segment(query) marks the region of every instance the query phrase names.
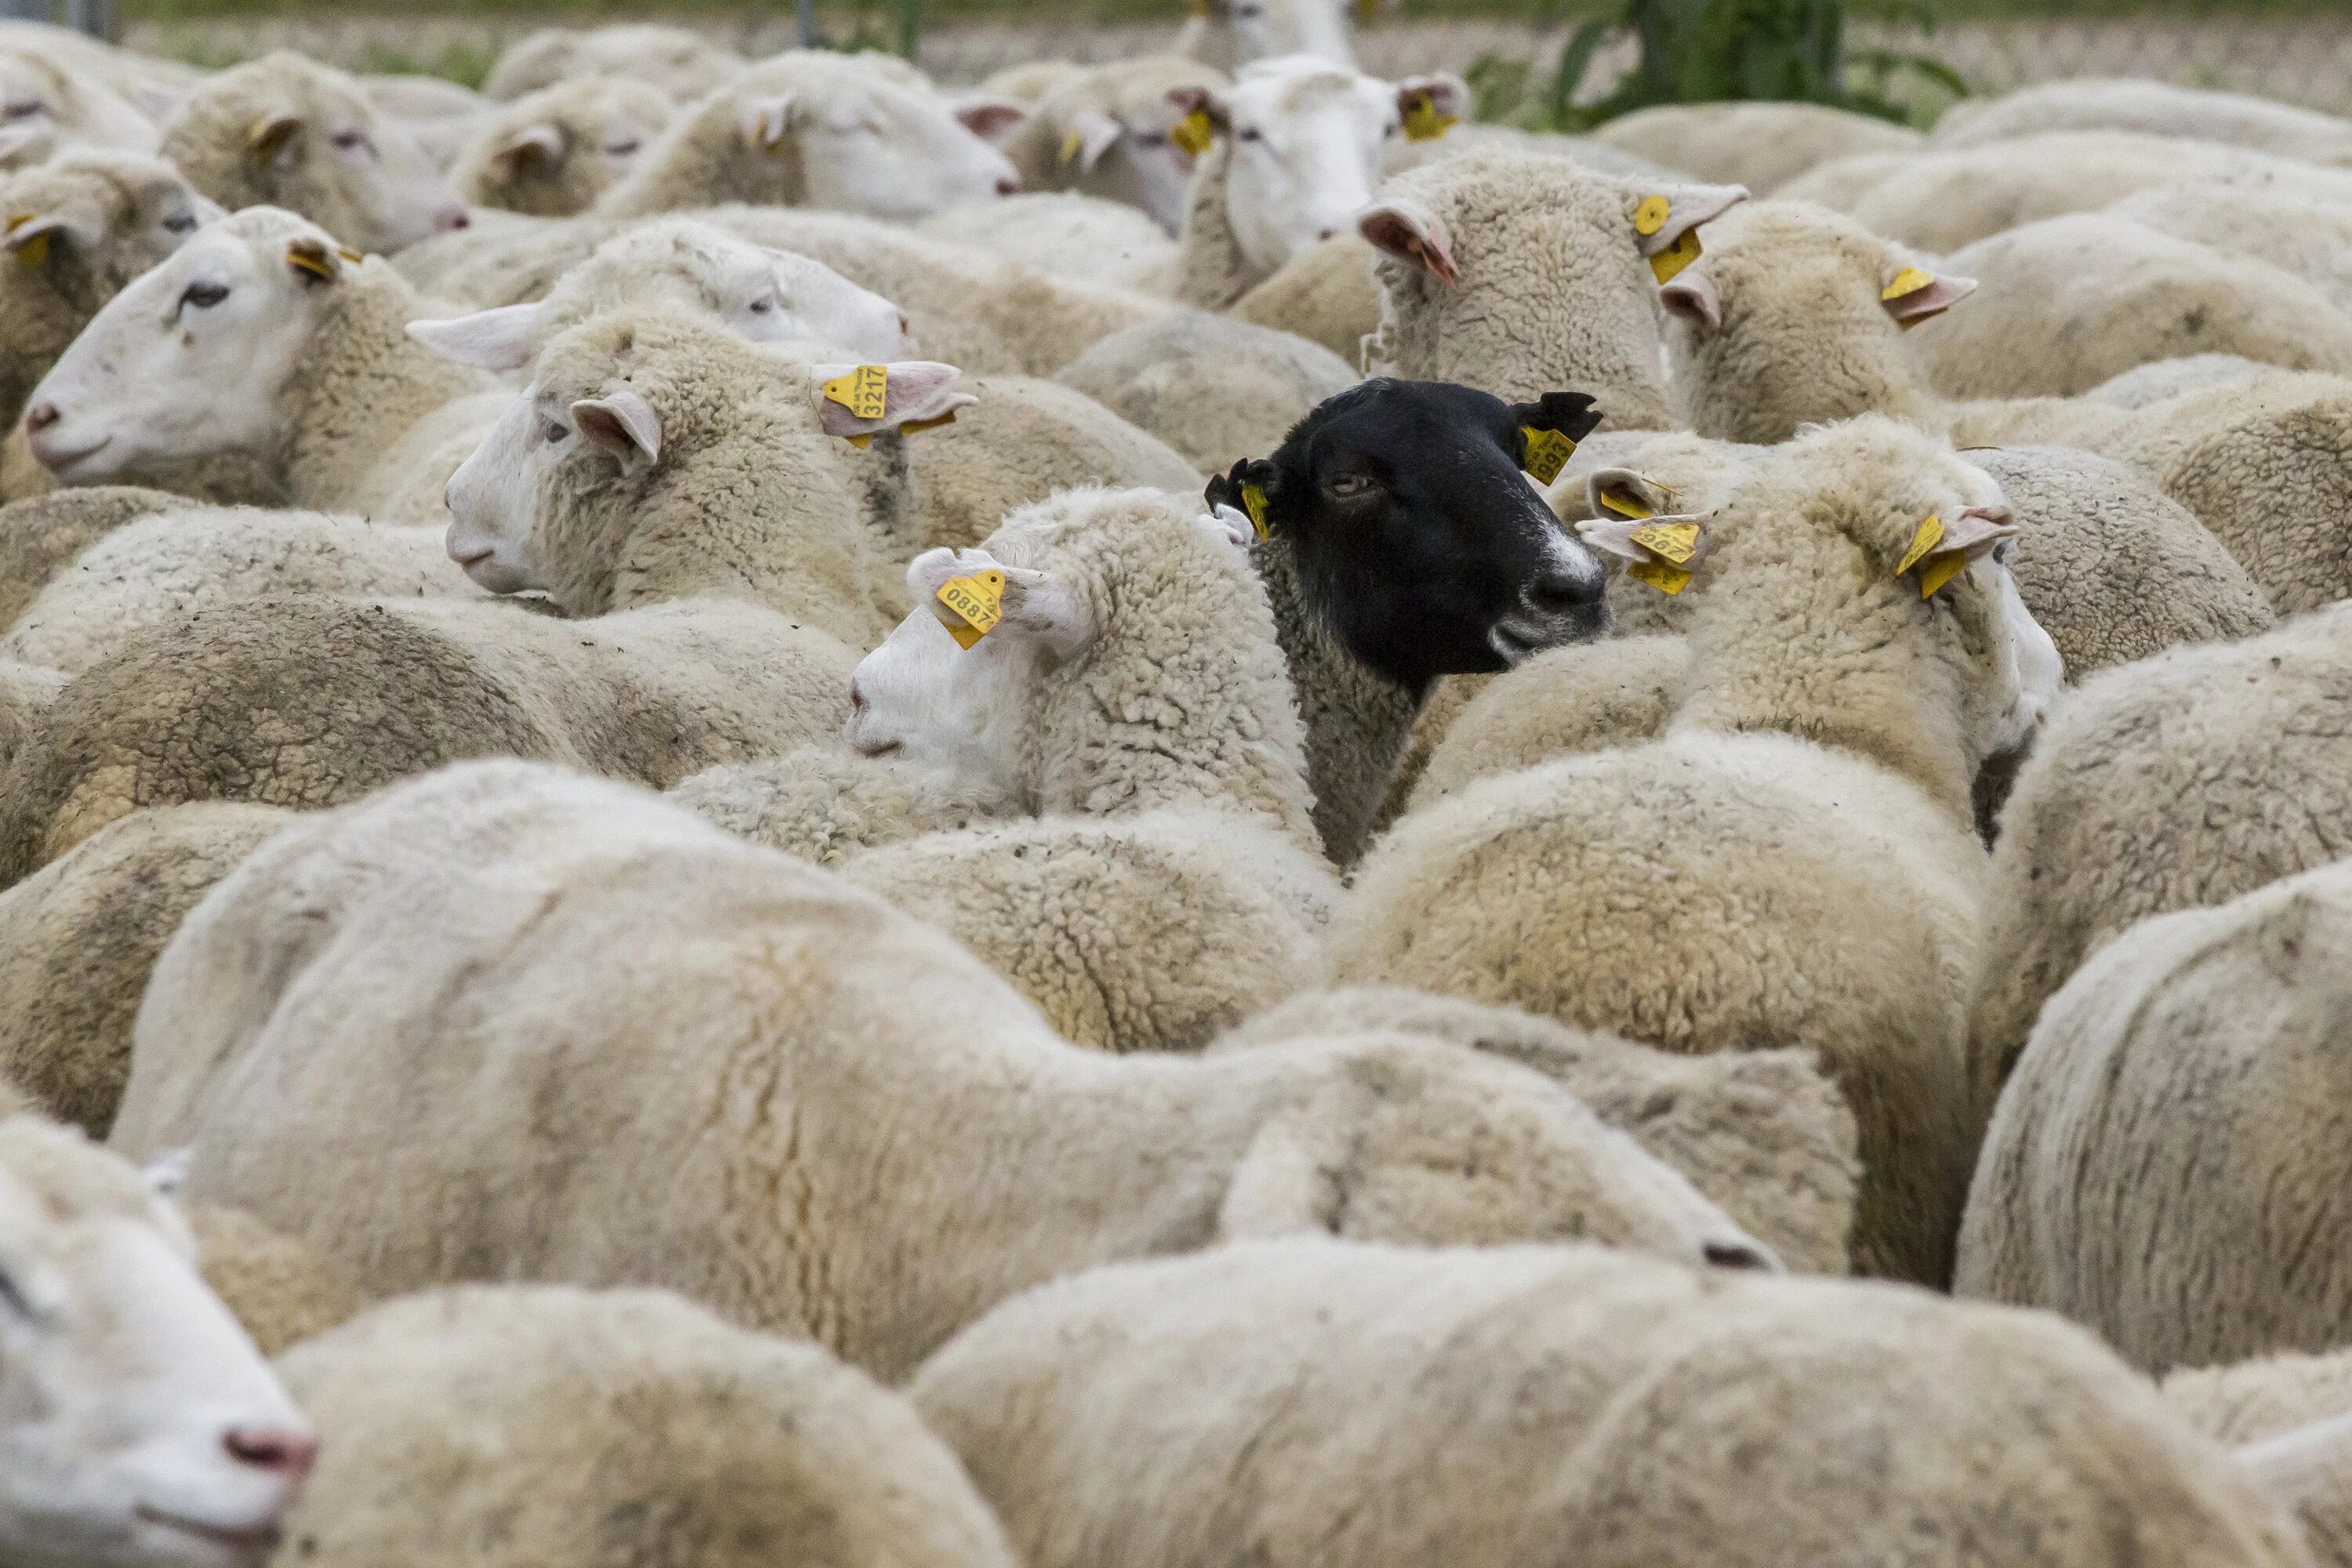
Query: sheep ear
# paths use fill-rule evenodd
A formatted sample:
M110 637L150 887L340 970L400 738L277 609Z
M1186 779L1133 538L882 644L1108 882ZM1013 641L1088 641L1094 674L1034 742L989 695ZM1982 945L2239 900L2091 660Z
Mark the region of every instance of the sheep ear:
M1631 220L1640 254L1650 261L1654 277L1660 284L1669 283L1702 253L1697 230L1749 196L1746 187L1736 185L1675 184L1639 195L1632 208Z
M1091 610L1084 598L1067 584L1045 573L1028 568L1006 567L1003 628L1042 644L1062 659L1076 656L1095 640L1096 631Z
M289 243L284 258L290 268L309 279L320 282L333 282L340 279L345 253L327 242L307 237L299 237Z
M1660 562L1686 571L1703 558L1713 542L1712 521L1705 515L1660 513L1640 518L1609 516L1582 520L1573 525L1580 539L1590 547L1636 563Z
M599 398L576 400L570 406L570 414L582 433L596 445L618 456L625 473L636 474L658 461L661 446L660 420L656 413L635 389L623 384Z
M1245 459L1236 462L1227 474L1213 478L1204 489L1204 499L1213 512L1238 512L1251 526L1255 538L1262 542L1271 539L1271 506L1279 470L1269 459Z
M511 172L537 163L553 166L562 161L567 150L567 140L562 127L542 123L522 128L505 138L490 153L490 159Z
M490 309L454 319L416 321L406 324L407 335L456 363L499 372L520 368L530 361L536 347L541 303L533 302Z
M1969 565L1989 554L2002 542L2018 537L2021 532L2007 507L1967 509L1948 520L1933 514L1921 521L1895 570L1898 575L1916 569L1921 599L1930 598Z
M299 151L299 139L305 124L300 116L284 111L266 113L255 121L246 136L245 153L247 161L255 165L288 166Z
M1599 520L1630 520L1637 522L1674 512L1674 496L1669 489L1634 469L1620 467L1608 467L1596 469L1585 479L1585 508L1589 518Z
M903 361L879 364L826 363L810 367L824 432L862 445L877 432L893 429L910 432L952 422L957 409L979 401L972 395L953 390L953 383L961 373L957 367L939 362Z
M782 143L792 126L794 98L790 92L754 99L744 106L740 132L744 147L757 151L773 151Z
M1221 133L1230 130L1230 108L1213 89L1198 86L1172 88L1167 94L1167 100L1184 116L1199 115L1213 132ZM1196 153L1204 148L1187 148Z
M983 140L1000 145L1025 123L1032 111L1030 105L1011 100L992 97L969 100L958 104L953 111L958 121L968 130Z
M1245 548L1257 540L1259 535L1251 519L1231 504L1218 503L1198 519L1199 525L1213 537L1238 547Z
M1039 642L1064 659L1079 652L1094 640L1093 618L1084 600L1066 584L1035 569L1007 566L983 549L955 550L938 548L922 552L908 565L907 578L911 599L927 606L967 650L991 636Z
M1359 217L1359 231L1367 241L1384 253L1419 268L1450 289L1458 283L1460 273L1451 251L1451 237L1445 225L1418 201L1399 196L1374 204Z
M1083 110L1073 116L1060 149L1060 162L1066 165L1075 164L1081 173L1089 173L1125 132L1125 127L1114 118L1091 110Z
M94 247L103 237L102 227L89 216L62 212L10 215L5 221L5 234L0 242L27 271L41 269L58 253L58 241L64 241L67 248Z
M1438 139L1468 114L1471 102L1470 89L1462 78L1450 72L1421 74L1406 78L1397 84L1397 103L1405 133L1410 140L1425 141Z
M1974 292L1979 286L1974 279L1937 273L1916 266L1906 266L1890 279L1882 292L1881 303L1890 316L1906 330L1951 308Z
M1667 312L1711 332L1722 325L1719 293L1711 277L1704 271L1687 270L1661 287L1659 300Z

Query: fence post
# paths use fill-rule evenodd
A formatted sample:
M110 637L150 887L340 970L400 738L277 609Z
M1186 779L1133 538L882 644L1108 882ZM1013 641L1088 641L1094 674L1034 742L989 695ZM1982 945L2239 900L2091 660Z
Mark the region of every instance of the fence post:
M111 40L117 34L117 0L67 0L67 20L68 25L84 33L100 38Z
M814 0L796 0L796 18L800 47L803 48L814 48L818 47L820 39Z
M0 17L47 22L54 20L54 0L0 0Z

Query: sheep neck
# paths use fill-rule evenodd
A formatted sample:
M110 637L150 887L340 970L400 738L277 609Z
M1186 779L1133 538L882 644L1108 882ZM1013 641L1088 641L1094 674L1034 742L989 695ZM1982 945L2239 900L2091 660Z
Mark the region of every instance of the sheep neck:
M1221 138L1201 160L1192 185L1176 262L1177 297L1181 303L1219 310L1234 302L1262 278L1243 255L1228 213L1228 179L1231 157L1230 138Z
M421 310L417 298L380 262L370 262L331 287L338 290L281 396L281 415L291 434L283 451L283 487L289 501L299 506L332 508L348 500L348 491L417 421L459 397L488 389L491 384L481 373L454 364L406 336L405 327Z
M1973 823L1971 791L1976 764L1961 732L1961 694L1955 670L1922 644L1916 630L1922 606L1899 600L1906 584L1869 578L1854 561L1790 553L1785 543L1796 528L1750 521L1757 547L1744 548L1737 531L1718 547L1706 570L1741 590L1710 592L1696 607L1690 630L1691 676L1674 728L1728 732L1778 731L1864 758L1914 783L1965 826Z
M1307 781L1314 797L1313 818L1328 857L1339 867L1352 865L1363 853L1411 735L1423 696L1376 673L1346 648L1307 603L1289 549L1277 542L1261 542L1252 551L1274 615L1276 639L1287 663L1305 731Z

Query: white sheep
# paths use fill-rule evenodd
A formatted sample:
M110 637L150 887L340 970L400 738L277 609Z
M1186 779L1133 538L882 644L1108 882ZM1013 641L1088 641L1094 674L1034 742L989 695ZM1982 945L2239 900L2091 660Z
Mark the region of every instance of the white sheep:
M1591 1247L1421 1251L1315 1237L1097 1268L1011 1300L937 1351L908 1386L916 1406L959 1453L1030 1568L1076 1568L1109 1560L1139 1568L1239 1561L1282 1568L1338 1562L1376 1568L1448 1561L1529 1568L1572 1561L1603 1568L1696 1562L1966 1568L1991 1560L2022 1568L2294 1568L2309 1562L2286 1510L2088 1334L2050 1320L1848 1281L1708 1276Z
M2352 316L2317 286L2281 266L2168 234L2113 212L2072 214L2020 226L1964 247L1946 258L1949 271L1979 281L1967 306L1920 323L1909 344L1930 380L1946 393L1965 398L2080 394L2137 365L2205 353L2230 353L2285 368L2352 371Z
M245 1333L197 1274L192 1236L167 1194L168 1178L143 1173L71 1131L20 1112L0 1122L0 1328L9 1342L0 1384L0 1553L12 1561L115 1564L124 1568L185 1568L188 1563L257 1563L271 1549L289 1504L318 1449L314 1431Z
M1145 212L1171 237L1181 229L1186 195L1199 149L1179 143L1196 140L1191 132L1178 129L1199 104L1193 94L1228 87L1226 73L1181 56L1155 55L1071 68L1037 97L1034 110L1002 145L1026 190L1069 190L1126 204Z
M441 231L466 226L467 210L405 128L377 110L352 79L302 56L278 51L205 79L163 127L160 150L204 195L231 211L258 205L288 207L362 250L390 252Z
M1190 463L1207 473L1223 473L1242 459L1274 451L1294 426L1318 405L1360 380L1348 363L1303 338L1207 312L1183 311L1108 337L1063 369L1055 379L1169 444Z
M1301 733L1272 618L1248 559L1223 523L1198 517L1198 505L1145 492L1074 491L1013 515L979 551L929 551L908 570L914 612L857 669L847 740L863 766L802 752L688 779L673 793L679 803L772 846L828 864L950 933L1013 980L1064 1037L1108 1050L1186 1050L1315 978L1336 888L1310 816ZM994 574L1003 616L968 647L942 624L936 595Z
M1969 1200L1955 1284L1964 1294L2058 1311L2095 1328L2128 1360L2154 1370L2340 1346L2352 1321L2352 1273L2344 1263L2352 1229L2350 1145L2336 1132L2343 1097L2336 1032L2352 963L2352 877L2341 862L2273 883L2221 906L2179 910L2132 926L2098 949L2046 1004L2000 1094ZM2222 706L2243 702L2238 691L2217 689Z
M2339 605L2287 622L2273 632L2240 642L2180 648L2096 676L2058 708L2011 794L1993 858L1990 926L1972 1005L1969 1050L1980 1092L1989 1094L2007 1074L2043 1005L2098 947L2136 923L2171 910L2221 904L2276 880L2341 858L2352 845L2352 742L2332 715L2352 665L2343 651L2352 612Z
M744 60L688 28L659 25L625 24L585 29L557 27L538 30L505 48L483 84L486 97L506 102L567 80L595 75L646 81L684 105L730 81L744 69Z
M95 76L83 71L48 49L15 47L9 39L0 37L0 163L20 158L34 163L67 151L106 151L153 154L160 135L152 119Z
M1227 306L1227 313L1242 321L1283 331L1320 344L1353 368L1362 364L1365 340L1379 331L1382 297L1374 271L1378 252L1352 230L1317 242Z
M2161 1386L2165 1400L2207 1436L2237 1445L2237 1457L2265 1486L2294 1508L2317 1563L2335 1568L2352 1563L2352 1496L2346 1491L2347 1457L2352 1457L2352 1402L2345 1387L2352 1356L2340 1352L2324 1356L2278 1355L2231 1366L2175 1373Z
M1822 163L1857 155L1909 153L1926 141L1919 132L1875 117L1804 102L1735 102L1658 105L1613 119L1592 132L1593 140L1698 180L1744 186L1763 196Z
M54 492L0 507L0 620L11 624L43 589L53 575L93 542L129 521L188 504L184 498L169 492L137 487L98 486Z
M1691 616L1690 673L1672 728L1657 743L1571 757L1478 783L1400 820L1367 859L1329 942L1339 982L1380 981L1505 1004L1684 1053L1802 1045L1822 1050L1861 1124L1864 1175L1853 1250L1860 1268L1927 1281L1945 1279L1976 1136L1964 1060L1967 992L1979 950L1985 857L1972 832L1971 780L1980 762L2021 743L2057 689L2059 664L1992 551L2014 531L1997 485L1937 439L1881 418L1819 429L1760 459L1723 511L1703 572L1738 587L1707 595Z
M227 458L246 492L215 499L357 511L387 522L428 522L440 515L440 489L504 398L485 374L449 363L407 337L404 324L423 312L415 292L381 258L355 259L317 226L289 212L262 206L214 222L108 302L37 386L26 418L32 455L68 486L150 479L173 489L176 476Z
M1879 235L1944 254L2025 222L2105 206L2134 191L2189 180L2217 180L2339 200L2352 195L2352 174L2245 149L2175 136L2099 131L2048 132L1969 147L1930 148L1914 154L1867 154L1824 163L1774 193L1781 199L1816 201L1846 211Z
M1015 1568L1000 1528L952 1456L900 1396L817 1348L743 1331L663 1290L591 1291L558 1286L474 1286L431 1291L386 1302L282 1357L280 1373L319 1427L322 1458L287 1523L320 1568L467 1558L494 1541L498 1550L597 1568L622 1568L652 1549L676 1568L752 1568L782 1555L821 1558L838 1568Z
M908 317L897 305L807 257L760 247L698 218L680 216L651 220L625 228L561 276L543 299L457 317L410 322L408 334L460 363L499 372L525 369L546 342L569 328L605 312L656 306L702 315L754 342L817 342L865 363L908 358Z
M1612 638L1592 646L1550 650L1493 679L1466 701L1435 742L1410 792L1410 810L1424 809L1480 780L1509 773L1564 756L1639 744L1663 735L1682 698L1691 666L1686 640L1678 636L1653 635Z
M483 118L451 163L451 180L463 198L476 205L541 216L565 216L583 211L626 175L672 119L676 106L665 93L639 80L597 76L567 80L528 95Z
M0 47L43 57L54 64L96 80L152 120L161 119L187 96L206 74L199 68L176 60L140 53L108 43L84 32L47 23L0 17Z
M1179 300L1209 309L1223 309L1319 241L1347 230L1372 198L1389 150L1407 137L1443 135L1443 123L1467 115L1468 89L1458 76L1418 75L1392 84L1310 56L1294 55L1258 62L1242 70L1230 89L1180 91L1180 100L1194 104L1192 123L1216 139L1202 152L1190 190L1172 287Z
M1010 194L1020 187L1010 162L967 125L943 97L883 57L795 49L762 61L681 110L626 178L605 192L593 210L607 216L641 216L730 202L822 207L908 222L969 201Z
M1952 105L1935 124L1931 139L1936 147L1967 147L2056 132L2121 131L2231 144L2302 161L2352 168L2352 121L2267 99L2231 92L2194 89L2155 79L2072 78L2037 83L1995 98L1964 100Z
M1404 1034L1431 1037L1499 1056L1541 1071L1680 1172L1794 1269L1833 1275L1845 1274L1859 1167L1853 1115L1811 1051L1757 1051L1690 1058L1570 1028L1527 1013L1377 984L1306 993L1258 1015L1216 1039L1211 1050L1260 1048L1301 1041Z
M519 762L478 762L408 783L281 834L216 888L165 950L144 1001L117 1146L191 1148L191 1192L239 1205L353 1267L376 1295L464 1277L667 1285L739 1323L808 1336L883 1377L899 1377L954 1330L1013 1291L1088 1263L1315 1228L1409 1242L1583 1237L1735 1268L1770 1268L1769 1255L1675 1174L1535 1072L1436 1043L1237 1052L1209 1058L1102 1056L1058 1041L1026 1001L948 938L824 870L742 842L630 787ZM593 1161L518 1159L525 1126L594 1142ZM383 1110L423 1092L443 1109L430 1141ZM396 952L401 984L353 989ZM322 1188L314 1174L325 1146L349 1179Z
M1612 429L1675 427L1664 381L1655 298L1658 279L1699 249L1699 229L1747 196L1741 187L1675 184L1650 188L1583 170L1567 160L1480 149L1389 180L1358 222L1364 237L1385 254L1378 266L1385 312L1377 338L1366 344L1366 361L1408 377L1465 383L1515 399L1567 384L1592 393Z
M359 1309L358 1294L349 1274L313 1248L287 1237L239 1210L194 1203L182 1207L196 1246L196 1262L205 1282L265 1356L274 1357L300 1342L346 1322Z
M201 225L222 216L218 207L196 193L171 164L152 156L112 153L75 153L0 179L0 210L7 228L0 245L17 264L0 271L0 422L14 424L33 387L102 305L129 282L172 253Z
M493 101L471 89L436 75L394 74L362 75L356 79L370 102L379 110L402 125L437 167L447 171L498 108Z
M184 507L141 518L110 532L61 568L0 637L0 658L78 674L110 655L126 632L164 623L196 606L289 593L322 593L393 598L479 597L481 592L446 554L442 528L373 526L359 519L315 513Z

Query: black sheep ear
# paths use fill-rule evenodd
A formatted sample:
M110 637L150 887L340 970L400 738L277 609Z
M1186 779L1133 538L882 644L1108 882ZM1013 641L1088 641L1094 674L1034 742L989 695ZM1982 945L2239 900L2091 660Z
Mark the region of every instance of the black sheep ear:
M1210 479L1204 496L1212 510L1223 507L1245 515L1260 542L1270 540L1271 500L1278 470L1273 462L1264 459L1244 459L1235 463L1228 474Z
M1521 433L1520 467L1540 484L1548 486L1554 482L1581 440L1601 423L1604 416L1593 406L1593 398L1582 393L1556 392L1545 394L1539 402L1516 405L1513 411Z

